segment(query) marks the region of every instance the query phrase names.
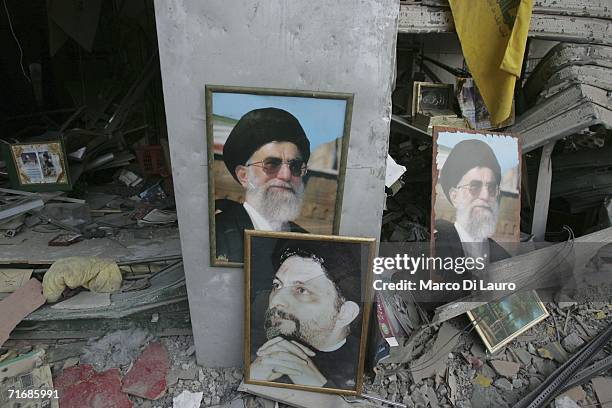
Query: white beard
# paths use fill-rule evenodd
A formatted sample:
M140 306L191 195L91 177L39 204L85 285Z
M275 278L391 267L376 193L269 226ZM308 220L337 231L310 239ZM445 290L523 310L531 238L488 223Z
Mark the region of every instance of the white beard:
M495 233L499 214L499 204L496 200L490 207L491 211L481 209L475 212L473 206L469 204L462 206L458 206L456 214L457 221L476 242L482 241L490 237Z
M254 184L251 180L256 180L256 177L249 168L248 178L249 177L246 194L246 201L263 217L272 225L284 224L297 218L300 214L303 204L304 190L304 186L302 182L297 188L289 183L273 179L262 185L258 186ZM293 190L268 189L271 185L290 186Z

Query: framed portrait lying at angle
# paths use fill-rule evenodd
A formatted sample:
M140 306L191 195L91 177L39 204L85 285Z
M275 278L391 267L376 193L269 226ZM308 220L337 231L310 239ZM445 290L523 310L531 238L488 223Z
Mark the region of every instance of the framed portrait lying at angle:
M548 317L549 313L535 291L516 292L501 300L489 303L481 306L468 312L468 316L490 353L495 353L512 340L530 328Z
M212 266L241 266L243 261L245 230L331 234L338 234L353 98L353 94L207 85L205 94L208 153L210 249Z
M7 144L2 146L12 187L17 189L33 191L48 191L67 190L71 189L66 157L63 144L60 140L49 141Z
M375 249L375 239L328 236L309 234L256 231L250 230L245 232L245 340L244 351L246 383L322 392L355 395L361 391L368 323L371 307L371 270Z

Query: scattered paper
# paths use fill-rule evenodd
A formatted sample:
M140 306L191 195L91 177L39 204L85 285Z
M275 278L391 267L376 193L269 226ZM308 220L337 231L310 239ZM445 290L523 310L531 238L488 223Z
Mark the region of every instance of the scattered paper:
M29 390L52 391L54 390L51 372L49 364L41 367L32 369L30 372L5 379L4 381L0 382L0 407L7 407L32 408L59 408L59 404L58 399L54 398L36 399L21 399L17 400L14 395L12 397L9 390L18 390L22 392Z
M397 164L393 158L389 155L387 155L386 170L385 181L385 186L390 187L407 171L405 167Z
M4 269L0 269L0 293L9 293L13 292L20 287L24 285L30 278L33 271L32 269L6 269L2 268Z
M39 366L41 366L45 354L44 350L40 349L2 362L0 362L0 383L6 378L13 377L30 372L30 371Z
M173 408L199 408L200 406L203 395L203 392L199 392L193 393L185 390L180 394L173 398Z

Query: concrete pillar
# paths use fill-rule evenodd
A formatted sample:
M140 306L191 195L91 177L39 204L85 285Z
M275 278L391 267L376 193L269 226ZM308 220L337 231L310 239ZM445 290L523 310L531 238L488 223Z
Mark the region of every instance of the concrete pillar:
M340 231L341 235L379 237L384 195L385 162L389 132L399 0L357 0L349 2L337 0L290 1L286 0L154 0L162 76L176 200L190 307L198 362L207 366L237 366L242 364L244 288L242 269L210 267L204 89L207 84L355 93Z

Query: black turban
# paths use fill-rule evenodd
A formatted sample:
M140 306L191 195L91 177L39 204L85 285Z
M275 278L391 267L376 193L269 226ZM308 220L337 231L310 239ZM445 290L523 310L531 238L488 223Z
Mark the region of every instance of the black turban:
M271 142L290 142L296 145L301 154L301 159L307 163L310 155L310 143L299 121L290 113L284 110L276 108L264 108L250 111L241 117L230 133L223 147L223 159L227 168L232 176L238 181L235 170L237 165L244 165L252 155L256 151L262 146Z
M350 300L360 304L361 298L362 269L366 268L366 263L361 263L369 258L369 248L368 244L338 242L330 242L314 240L279 240L272 257L274 267L277 271L284 261L293 255L313 260L322 266L328 279L334 283L343 298L348 301Z
M452 203L449 193L450 189L456 187L459 182L466 173L473 168L478 167L486 167L492 170L496 178L498 186L501 181L501 169L498 161L491 147L486 143L479 140L471 139L459 142L450 152L440 172L440 177L439 181L448 201Z

